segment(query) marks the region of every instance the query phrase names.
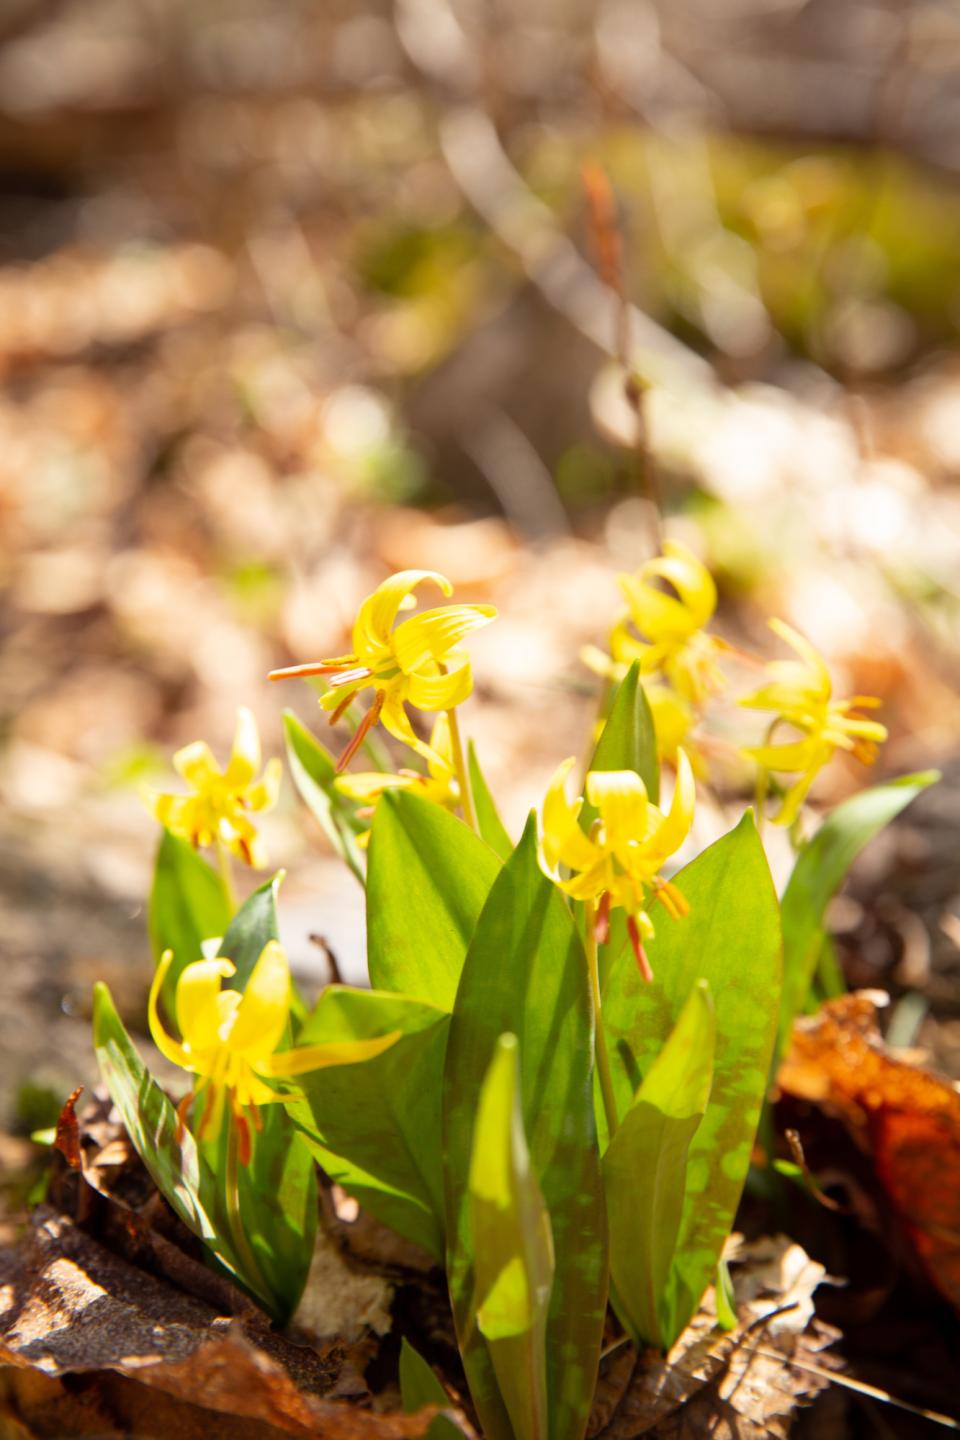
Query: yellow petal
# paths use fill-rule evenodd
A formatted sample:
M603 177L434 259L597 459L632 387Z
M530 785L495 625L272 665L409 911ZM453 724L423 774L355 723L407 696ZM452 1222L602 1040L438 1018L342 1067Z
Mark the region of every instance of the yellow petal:
M335 789L354 801L362 803L376 800L388 789L409 788L413 782L411 778L403 775L380 772L359 772L338 776L334 782Z
M217 1004L221 989L221 980L235 974L235 966L227 958L196 961L184 967L178 980L176 992L176 1018L183 1039L193 1052L214 1047L219 1041L220 1015Z
M435 757L428 762L428 770L433 779L442 784L448 784L454 775L455 767L448 714L444 711L439 714L431 732L430 745Z
M209 787L211 783L222 780L221 772L208 745L202 741L197 741L179 750L174 754L172 762L175 769L194 789L201 791Z
M590 772L587 777L586 786L588 800L599 811L603 825L603 846L620 852L631 842L641 842L647 837L648 799L646 788L640 776L635 771Z
M579 872L594 866L601 855L599 849L582 830L578 822L582 800L571 805L566 795L565 786L567 778L576 762L575 757L570 757L558 767L547 788L542 809L541 840L541 852L548 868L553 871L562 863Z
M697 627L695 620L680 600L633 576L622 575L617 577L628 604L632 621L641 634L651 640L659 640L665 637L681 639L692 633Z
M151 1036L158 1050L172 1063L184 1069L190 1069L190 1058L183 1046L168 1034L160 1020L158 1004L160 993L173 959L173 950L167 950L163 954L155 972L149 993L148 1006L148 1023Z
M797 652L816 676L818 688L828 697L832 690L832 683L829 671L821 655L806 638L785 622L777 618L771 618L768 623L771 629Z
M246 985L228 1041L230 1050L245 1053L250 1059L270 1056L280 1042L288 1020L290 996L290 972L286 953L278 941L270 941L263 949Z
M393 1046L403 1032L393 1031L383 1036L359 1040L325 1043L297 1047L257 1062L257 1068L262 1074L277 1078L299 1075L315 1070L335 1066L359 1063L377 1056Z
M744 753L756 760L765 770L791 772L804 771L811 767L819 768L819 764L825 763L825 759L818 762L818 746L816 740L809 738L805 740L777 745L765 745L746 748Z
M421 570L405 570L393 575L383 582L361 605L353 630L353 648L360 661L367 664L375 663L391 651L392 628L398 612L410 594L422 583L430 581L437 585L446 597L452 593L452 585L446 578L436 572Z
M161 795L156 794L149 797L148 802L154 816L169 831L195 845L210 845L214 839L207 802L198 796Z
M408 677L406 687L407 697L411 704L424 711L437 711L453 709L464 701L472 692L472 675L469 659L464 655L457 658L447 674L433 675L413 674Z
M497 612L492 605L451 605L425 611L398 625L392 634L392 648L401 669L408 675L423 668L430 660L441 664L468 634L496 618Z
M253 811L264 811L273 807L278 797L282 773L282 761L277 757L273 757L268 763L260 780L247 788L243 798L247 806Z
M692 768L685 752L682 748L677 751L677 766L674 790L669 811L653 837L647 851L647 859L657 868L684 843L692 825L696 800L696 788Z
M716 586L710 573L697 556L687 547L678 541L668 540L663 545L664 555L649 562L642 568L642 573L666 579L675 589L688 610L696 628L700 629L707 624L716 609L717 599Z
M261 761L261 751L258 730L253 713L244 705L238 708L232 752L223 778L231 788L241 790L250 785L259 770Z

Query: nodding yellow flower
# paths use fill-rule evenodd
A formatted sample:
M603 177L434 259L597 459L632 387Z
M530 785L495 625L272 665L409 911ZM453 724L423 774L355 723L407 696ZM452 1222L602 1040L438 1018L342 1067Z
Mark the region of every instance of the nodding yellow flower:
M787 790L775 822L786 825L792 824L817 774L839 748L849 752L866 765L875 762L879 744L888 738L885 726L855 713L859 710L877 708L882 702L871 696L854 696L846 700L834 700L831 677L823 658L805 638L782 620L770 619L770 627L800 656L800 660L770 661L765 668L770 682L739 702L746 707L777 712L764 745L745 749L745 753L756 760L764 772L783 772L800 776ZM787 724L802 733L803 739L774 744L769 741L778 725Z
M275 1053L284 1036L289 1018L291 981L287 955L279 942L271 941L264 947L243 992L221 988L221 982L236 974L232 961L219 957L187 964L177 981L175 1007L181 1041L168 1034L160 1020L158 1000L174 954L166 950L155 973L150 992L148 1010L150 1032L156 1046L168 1060L198 1077L194 1087L178 1108L179 1121L184 1125L186 1112L195 1101L203 1102L196 1132L198 1139L213 1139L220 1131L227 1107L240 1135L240 1160L246 1164L251 1154L250 1126L262 1128L258 1107L291 1098L291 1092L282 1095L268 1083L329 1066L359 1062L382 1052L396 1042L399 1032L368 1040L302 1046Z
M695 802L695 783L690 763L683 750L678 750L676 783L670 809L666 814L650 802L642 778L634 771L589 772L586 781L586 799L599 812L588 835L578 823L583 797L570 804L564 785L575 762L572 757L561 764L548 787L541 816L540 864L545 873L571 897L598 904L598 938L604 938L610 907L621 907L626 911L628 930L637 960L646 978L652 978L642 941L654 935L654 926L647 909L649 892L663 903L670 914L679 918L688 912L687 902L676 887L658 875L663 864L681 845L691 829ZM561 874L561 865L572 872L567 879Z
M193 795L148 793L147 802L157 820L173 833L197 847L220 843L250 866L261 869L267 862L266 853L249 812L263 812L276 803L282 768L280 759L270 759L260 779L255 778L262 762L257 724L249 708L239 707L232 752L225 771L218 766L208 745L200 740L178 750L173 757L173 767L193 789Z
M443 712L434 724L430 740L431 757L427 761L427 774L403 768L398 773L380 772L367 772L338 776L335 782L336 789L351 799L367 803L371 818L376 804L387 789L406 789L451 810L456 808L460 801L448 716ZM368 843L370 831L358 836L358 844L364 846Z
M625 666L638 658L643 676L663 675L680 696L698 706L725 683L717 664L717 654L726 648L721 640L703 632L716 610L717 596L714 580L698 558L682 543L669 540L664 543L664 554L645 563L636 574L618 576L629 610L611 631L610 644L613 661ZM675 593L669 593L656 582L665 580Z
M349 654L270 672L270 680L316 675L325 676L331 688L320 700L322 707L331 710L330 724L335 723L362 689L373 687L374 699L336 768L344 769L378 719L391 734L429 760L434 757L430 747L416 736L404 707L407 702L424 711L452 710L470 695L473 686L469 658L458 646L468 633L497 617L491 605L450 605L424 611L396 625L397 612L412 606L414 589L429 580L446 596L452 595L452 585L444 576L432 571L406 570L389 577L361 605L352 633L353 650Z

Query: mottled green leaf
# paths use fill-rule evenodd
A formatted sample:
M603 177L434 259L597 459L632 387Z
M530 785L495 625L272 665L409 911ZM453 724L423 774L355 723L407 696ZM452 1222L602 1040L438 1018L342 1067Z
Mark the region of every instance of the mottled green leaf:
M173 1014L176 984L183 967L201 958L203 941L222 936L230 921L230 906L220 877L187 842L164 830L158 846L148 912L149 931L155 963L168 948L173 951L173 962L164 982L163 1000L169 1014Z
M716 1013L715 1073L709 1104L688 1151L686 1195L677 1246L677 1259L670 1280L670 1313L663 1340L668 1344L683 1329L710 1283L742 1191L767 1080L780 1003L781 945L777 899L751 811L740 824L672 878L691 908L686 918L674 919L661 908L656 911L656 936L645 946L656 976L651 984L644 982L628 946L611 961L604 991L603 1012L619 1113L623 1115L675 1024L693 986L702 978L709 982Z
M595 1386L606 1299L606 1228L592 1100L593 1047L591 1003L585 956L564 898L538 868L535 825L530 820L521 842L492 887L464 966L450 1030L444 1088L445 1180L448 1246L448 1281L471 1393L488 1440L510 1440L512 1430L488 1352L472 1320L474 1246L468 1175L478 1095L500 1035L512 1031L519 1040L523 1121L533 1167L551 1217L556 1251L556 1270L547 1323L548 1427L549 1440L579 1440L585 1426Z
M513 843L502 822L497 807L481 769L473 740L468 742L468 763L471 787L480 835L502 860L508 859L513 849Z
M477 1327L485 1339L516 1440L539 1440L546 1435L546 1323L554 1270L551 1224L539 1185L530 1164L520 1103L520 1072L517 1039L511 1034L499 1037L479 1094L469 1174L470 1207L474 1256L474 1289L472 1308Z
M616 1309L636 1342L666 1348L666 1332L670 1322L667 1283L674 1260L686 1190L688 1149L705 1112L713 1078L716 1026L709 985L701 979L694 986L667 1041L651 1065L602 1158L609 1225L611 1286L616 1295Z
M263 949L270 940L278 940L277 897L285 872L280 871L271 879L265 882L253 892L237 912L223 936L218 954L231 960L236 968L236 974L226 983L231 988L243 991Z
M362 885L365 881L365 870L362 854L355 837L364 827L355 817L355 805L335 789L336 767L333 757L291 710L285 710L283 717L287 757L291 775L301 797L311 811L335 850L343 859Z
M359 1039L400 1031L400 1039L385 1053L355 1065L330 1067L298 1077L297 1087L306 1099L289 1107L292 1118L301 1126L314 1155L325 1170L381 1221L443 1261L444 1241L441 1149L441 1090L449 1015L435 1007L397 994L330 986L324 991L297 1039L300 1044Z
M824 945L824 916L829 901L839 887L853 861L869 840L891 821L924 789L939 779L939 772L930 771L902 777L867 790L835 808L810 840L801 849L782 899L784 977L778 1043L778 1053L788 1044L793 1021L803 1009Z
M439 806L418 796L396 791L386 793L378 804L371 833L367 890L368 966L373 987L402 994L451 1010L464 960L478 919L501 864L491 848L458 819Z

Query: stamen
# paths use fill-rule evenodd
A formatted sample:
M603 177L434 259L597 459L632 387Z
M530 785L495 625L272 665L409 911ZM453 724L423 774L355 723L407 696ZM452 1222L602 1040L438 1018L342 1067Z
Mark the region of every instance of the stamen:
M344 667L344 661L320 661L272 670L267 677L271 681L312 676L336 674L342 671Z
M238 1113L235 1118L239 1143L238 1150L238 1158L241 1165L249 1165L252 1154L252 1145L250 1127L244 1115Z
M182 1099L176 1108L177 1120L175 1134L175 1142L178 1146L182 1143L187 1126L186 1118L188 1111L195 1097L195 1091L189 1091Z
M208 1131L216 1110L216 1084L211 1081L208 1085L206 1091L203 1110L197 1130L197 1140L203 1140L207 1138Z
M688 915L690 910L689 903L679 890L670 882L660 879L655 884L656 896L673 919L681 919Z
M338 672L329 682L331 688L338 688L343 686L370 679L374 672L368 667L356 667L351 669Z
M352 690L344 696L329 716L328 723L331 726L335 725L349 707L356 695L356 690Z
M644 980L648 983L653 981L654 975L647 955L640 936L636 918L632 915L628 917L627 924L628 933L638 966Z
M608 943L610 931L610 918L611 896L609 891L605 891L601 896L596 912L594 923L594 935L598 944Z
M338 761L336 767L336 773L342 773L346 768L363 743L367 735L378 720L386 698L386 691L376 691L374 702L361 721L354 735Z

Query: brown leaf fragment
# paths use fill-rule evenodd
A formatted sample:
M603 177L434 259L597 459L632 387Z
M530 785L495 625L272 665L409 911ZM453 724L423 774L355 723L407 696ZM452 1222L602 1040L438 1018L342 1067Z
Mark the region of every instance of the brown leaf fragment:
M827 1003L816 1016L797 1022L791 1049L781 1067L777 1082L785 1093L815 1103L841 1120L857 1144L871 1157L876 1175L932 1284L955 1306L960 1308L960 1094L956 1086L885 1047L876 1022L876 1006L870 992L858 992Z
M248 1321L226 1314L121 1259L65 1217L43 1207L35 1213L33 1228L21 1250L0 1252L0 1361L56 1380L71 1377L68 1389L75 1392L81 1376L100 1398L105 1371L170 1398L170 1402L261 1425L263 1436L334 1434L341 1440L403 1440L426 1433L433 1412L380 1414L333 1398L341 1378L333 1359L267 1328L261 1316ZM135 1433L194 1434L194 1430L175 1422L164 1431ZM237 1434L259 1435L260 1430L238 1430Z
M79 1140L79 1126L75 1110L76 1103L83 1091L84 1086L78 1086L64 1103L57 1121L54 1142L54 1146L64 1157L71 1168L77 1170L82 1169L82 1159Z
M641 1435L663 1440L758 1440L762 1437L786 1437L797 1407L824 1388L828 1379L797 1370L790 1361L803 1361L824 1368L821 1351L834 1342L838 1333L813 1318L812 1292L825 1277L824 1268L811 1260L800 1247L781 1235L745 1245L734 1243L728 1249L740 1325L726 1336L717 1332L714 1296L710 1291L695 1318L665 1358L654 1351L626 1351L633 1359L633 1373L613 1414L601 1428L590 1431L605 1440L632 1440ZM617 1358L616 1369L621 1371L627 1361Z

